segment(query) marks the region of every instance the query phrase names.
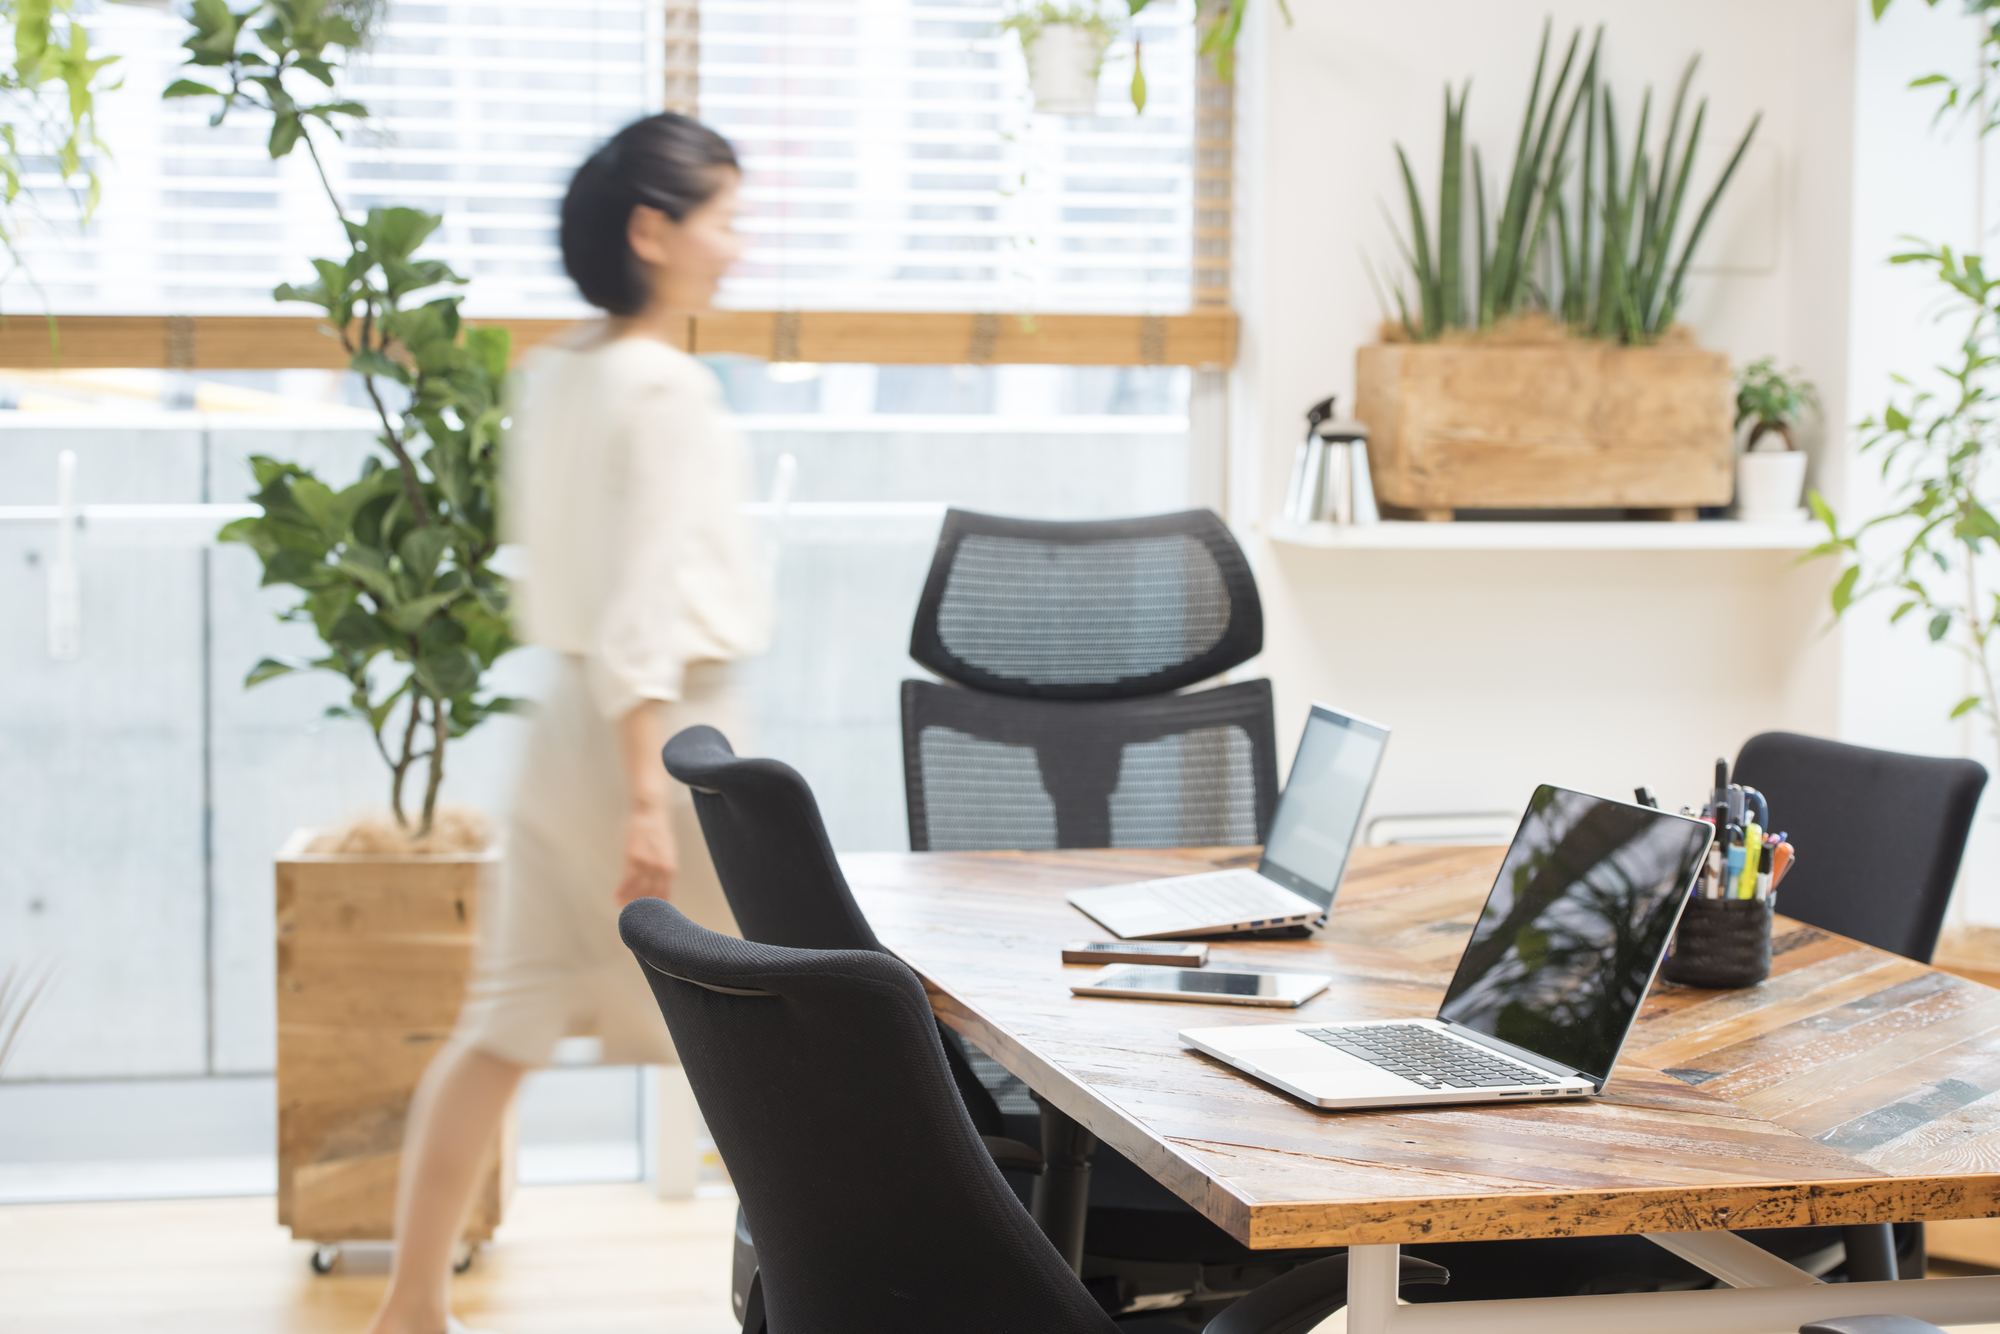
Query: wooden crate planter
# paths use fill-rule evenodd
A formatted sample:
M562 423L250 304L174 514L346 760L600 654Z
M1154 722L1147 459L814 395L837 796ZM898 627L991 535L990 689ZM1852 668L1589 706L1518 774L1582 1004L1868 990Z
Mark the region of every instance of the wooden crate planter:
M405 1116L417 1081L453 1029L469 976L482 886L497 869L498 853L434 857L315 854L304 852L312 832L299 830L280 851L276 863L278 1178L279 1219L297 1238L326 1242L390 1238ZM512 1183L511 1117L507 1134L479 1192L463 1240L488 1240L500 1221Z
M1357 354L1356 416L1370 427L1369 462L1377 500L1412 517L1448 519L1459 509L1628 508L1663 512L1660 516L1693 519L1695 507L1728 504L1733 490L1732 382L1727 354L1693 347L1628 347L1581 341L1533 345L1387 344L1362 347Z

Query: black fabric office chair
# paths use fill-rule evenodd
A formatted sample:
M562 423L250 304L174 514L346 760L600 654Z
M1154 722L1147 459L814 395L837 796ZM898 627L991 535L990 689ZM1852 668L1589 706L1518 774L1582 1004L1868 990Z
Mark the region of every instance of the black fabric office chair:
M1921 962L1931 961L1987 772L1975 761L1906 755L1789 733L1765 733L1747 740L1737 758L1733 781L1757 788L1768 800L1773 824L1789 834L1799 856L1779 895L1778 909L1787 916Z
M1039 1232L994 1167L950 1080L925 994L913 972L889 955L869 950L811 951L761 945L706 931L661 900L642 899L625 908L619 924L661 1006L695 1095L759 1241L760 1275L745 1312L745 1333L890 1334L1138 1334L1155 1322L1114 1323ZM1296 1270L1210 1322L1208 1334L1300 1334L1345 1303L1345 1255ZM1443 1282L1444 1271L1415 1260L1404 1262L1403 1282Z
M948 509L913 627L910 655L933 673L973 689L1017 698L1097 700L1164 694L1218 675L1260 653L1264 634L1261 605L1247 560L1220 517L1208 509L1107 521L1030 521Z
M920 681L902 683L905 779L911 848L916 851L1248 845L1264 841L1279 789L1270 682L1259 680L1181 694L1081 702L1020 699Z
M717 874L744 938L760 943L810 949L884 950L855 902L831 848L812 790L797 771L777 760L736 756L722 732L699 725L674 735L662 752L672 777L689 786ZM1167 1291L1186 1286L1222 1294L1240 1292L1322 1252L1251 1252L1116 1152L1100 1147L1093 1160L1091 1205L1086 1222L1085 1252L1108 1302L1134 1298L1148 1279ZM1005 1142L1040 1143L1040 1117L1024 1086L940 1024L939 1039L968 1115L980 1134ZM755 1253L748 1229L739 1236L736 1292L746 1296ZM1027 1172L1011 1179L1018 1195L1027 1196L1030 1185ZM1153 1267L1137 1278L1125 1273L1127 1260ZM1200 1283L1184 1282L1188 1265L1204 1267ZM1181 1274L1158 1271L1163 1263L1183 1266Z

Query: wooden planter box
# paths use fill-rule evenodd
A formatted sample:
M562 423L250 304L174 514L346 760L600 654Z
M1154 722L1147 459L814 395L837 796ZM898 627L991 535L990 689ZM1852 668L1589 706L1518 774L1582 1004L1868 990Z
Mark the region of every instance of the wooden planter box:
M454 1027L470 972L482 885L497 868L498 853L434 857L309 854L303 851L313 831L300 830L290 838L276 859L278 1218L297 1238L323 1242L386 1239L393 1235L393 1211L405 1116L417 1082ZM463 1239L473 1243L491 1238L512 1188L512 1115L501 1149L478 1194Z
M1694 518L1695 507L1728 504L1733 492L1732 382L1727 354L1693 347L1633 348L1580 341L1531 345L1387 344L1362 347L1357 354L1356 416L1370 427L1369 462L1377 502L1420 518L1450 519L1458 509L1627 508L1662 512L1654 517Z

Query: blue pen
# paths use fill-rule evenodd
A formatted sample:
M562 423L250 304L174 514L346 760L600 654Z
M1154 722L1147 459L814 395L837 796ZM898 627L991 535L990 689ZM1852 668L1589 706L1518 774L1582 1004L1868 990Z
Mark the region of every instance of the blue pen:
M1721 896L1725 898L1734 897L1735 888L1741 877L1745 860L1741 829L1732 824L1729 829L1730 842L1727 853Z

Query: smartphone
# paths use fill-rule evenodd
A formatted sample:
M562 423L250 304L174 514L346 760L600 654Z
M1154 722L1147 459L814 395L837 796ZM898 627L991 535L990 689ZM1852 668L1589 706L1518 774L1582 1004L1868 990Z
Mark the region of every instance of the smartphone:
M1075 995L1154 999L1289 1008L1297 1006L1324 990L1332 979L1324 974L1270 973L1114 965L1070 987Z
M1125 963L1162 965L1176 967L1201 967L1207 962L1208 946L1202 943L1184 942L1100 942L1073 942L1064 946L1061 959L1067 964L1092 964Z

